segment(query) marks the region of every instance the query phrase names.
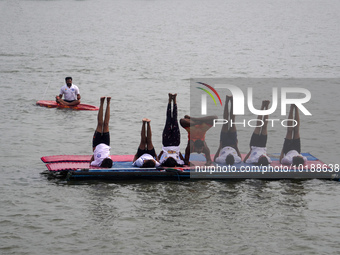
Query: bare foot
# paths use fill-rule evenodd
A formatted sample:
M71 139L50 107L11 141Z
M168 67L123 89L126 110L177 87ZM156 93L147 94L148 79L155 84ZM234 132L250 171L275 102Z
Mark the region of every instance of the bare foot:
M105 100L105 97L101 97L100 100L101 104L103 104Z
M189 119L192 118L188 115L185 115L184 117L185 119Z
M177 93L173 94L172 95L172 99L174 104L177 104L176 97L177 97Z
M61 105L68 105L68 103L63 100L58 96L56 98L57 103Z
M265 100L264 103L265 101L265 106L264 104L266 110L267 109L268 109L270 102L269 100Z
M151 120L147 118L144 118L142 119L143 123L149 123Z
M172 94L170 93L168 93L169 98L168 99L168 103L171 104L172 96Z
M107 97L107 103L110 103L111 99L111 97Z

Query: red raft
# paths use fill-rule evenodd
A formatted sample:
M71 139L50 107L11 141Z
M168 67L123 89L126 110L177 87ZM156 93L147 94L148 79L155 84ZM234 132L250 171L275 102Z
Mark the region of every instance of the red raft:
M59 104L55 101L51 100L40 100L36 102L36 106L37 105L49 108L64 108L76 110L84 110L95 111L99 110L99 108L95 106L86 104L79 104L75 106L68 106Z

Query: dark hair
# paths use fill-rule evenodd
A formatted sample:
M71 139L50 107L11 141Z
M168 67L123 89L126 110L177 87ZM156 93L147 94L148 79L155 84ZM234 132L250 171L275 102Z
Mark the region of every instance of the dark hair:
M142 168L154 168L155 166L155 162L152 160L146 160L141 167Z
M204 147L204 142L201 140L199 139L194 142L194 147L198 148L203 147Z
M262 155L259 159L257 165L261 165L265 166L269 165L269 162L266 156Z
M235 161L234 156L231 154L227 155L227 156L225 161L227 165L233 165Z
M295 156L294 158L293 156L292 163L294 166L304 165L304 163L305 163L303 158L300 156Z
M72 79L72 77L66 77L65 80L66 81L69 79L73 80Z
M112 159L108 158L105 158L102 162L100 166L104 168L111 168L113 164L113 163Z
M174 167L178 165L176 160L173 158L172 157L168 157L162 164L163 166L170 167Z

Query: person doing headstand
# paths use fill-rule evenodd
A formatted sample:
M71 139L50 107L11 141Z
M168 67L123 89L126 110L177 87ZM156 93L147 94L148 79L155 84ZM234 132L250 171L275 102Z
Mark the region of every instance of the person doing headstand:
M98 166L106 168L111 168L113 164L112 160L110 157L110 148L111 150L110 143L109 123L110 117L110 103L111 97L107 97L107 103L104 121L103 120L103 108L105 97L100 97L100 105L98 113L97 122L97 126L92 140L93 154L90 161L90 166Z
M290 107L290 110L288 118L289 120L287 124L287 131L280 157L280 162L281 164L292 165L297 166L306 164L307 158L301 155L301 146L299 130L300 125L299 110L296 105L292 104ZM293 116L296 123L295 127L293 124ZM292 115L295 110L295 116Z
M271 161L266 152L267 150L266 146L267 140L267 133L268 115L263 116L259 115L257 119L257 124L251 138L250 145L250 150L249 152L244 159L244 162L259 165L263 165L265 166L272 162ZM265 100L262 103L261 110L267 110L270 102L271 101Z
M142 168L151 168L158 167L160 164L153 145L152 142L152 134L151 130L150 119L145 118L142 120L141 139L137 152L134 157L133 161L133 165ZM147 129L146 127L147 124Z
M162 143L163 145L162 150L158 156L160 164L164 166L171 167L180 166L184 165L184 159L180 151L180 133L179 126L177 118L177 105L176 98L177 94L170 94L169 92L169 96L166 117L166 121L162 136ZM173 110L171 113L171 102L173 102Z
M220 136L220 144L218 149L213 160L217 163L222 164L232 165L235 163L241 163L241 155L238 148L237 132L235 122L235 116L233 113L233 97L227 95L224 110L224 120L229 121L222 125ZM231 104L230 115L229 113L228 104L230 100Z

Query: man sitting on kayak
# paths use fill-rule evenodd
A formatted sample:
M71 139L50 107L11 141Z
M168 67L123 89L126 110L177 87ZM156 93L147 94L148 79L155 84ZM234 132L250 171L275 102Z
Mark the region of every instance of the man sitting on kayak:
M196 152L197 153L204 153L206 158L206 166L211 165L212 162L210 154L210 150L207 145L205 141L205 135L208 130L213 126L213 120L219 118L216 116L209 116L200 118L196 118L185 115L180 121L181 126L188 132L188 143L185 152L185 157L184 161L188 166L189 162L190 153Z
M109 123L110 115L110 103L111 97L107 97L107 103L104 121L103 120L103 105L106 97L100 97L100 105L98 113L98 117L97 126L94 134L92 143L93 145L93 155L90 161L90 166L97 166L107 168L111 168L113 163L110 157L110 148L111 150L110 143Z
M150 123L150 119L145 118L142 120L141 139L137 152L134 157L133 161L133 165L142 168L151 168L158 167L160 164L153 145L152 142L152 136ZM147 126L147 133L146 130L146 124Z
M59 96L56 96L56 102L60 104L70 106L74 106L80 104L80 98L79 88L75 85L72 82L72 77L66 77L65 80L66 84L65 85L61 87ZM64 101L62 98L63 94L64 96Z

